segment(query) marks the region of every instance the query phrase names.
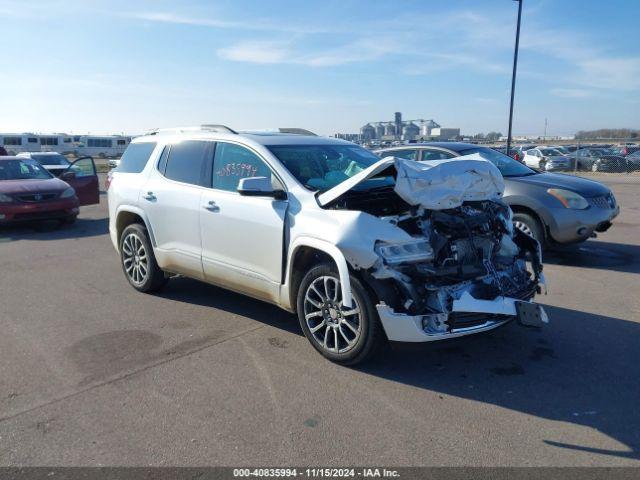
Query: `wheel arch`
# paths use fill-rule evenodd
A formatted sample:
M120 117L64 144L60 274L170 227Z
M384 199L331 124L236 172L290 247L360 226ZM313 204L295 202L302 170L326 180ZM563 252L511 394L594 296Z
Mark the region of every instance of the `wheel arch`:
M297 293L298 288L306 272L314 265L329 262L334 264L338 270L341 286L341 291L344 305L348 307L352 307L352 298L348 264L342 252L334 245L325 241L310 237L296 239L292 245L288 257L285 285L288 287L285 297L292 309L295 309Z
M152 247L156 247L155 237L152 229L145 214L141 209L134 207L129 207L123 206L117 210L115 225L116 231L116 237L119 251L120 237L125 228L130 225L136 223L143 224L148 232Z

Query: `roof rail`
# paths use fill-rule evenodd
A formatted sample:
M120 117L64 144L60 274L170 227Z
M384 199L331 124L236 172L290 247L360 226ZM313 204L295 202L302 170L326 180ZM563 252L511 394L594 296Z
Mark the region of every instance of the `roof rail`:
M199 126L177 127L165 128L161 128L153 129L146 133L146 135L172 134L188 132L201 131L210 131L222 133L226 133L237 134L237 132L230 128L224 125L218 124L204 124Z
M318 135L308 130L302 128L294 127L281 127L277 129L281 133L294 134L298 135L313 136L318 136Z

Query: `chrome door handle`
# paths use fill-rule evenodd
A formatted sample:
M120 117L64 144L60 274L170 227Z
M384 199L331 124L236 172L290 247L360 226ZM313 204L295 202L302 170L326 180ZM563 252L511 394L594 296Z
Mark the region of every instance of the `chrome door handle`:
M154 193L150 191L143 195L143 198L149 201L152 201L157 199L157 197L153 194Z
M210 211L215 212L219 211L220 209L217 205L215 201L211 200L203 207L206 209Z

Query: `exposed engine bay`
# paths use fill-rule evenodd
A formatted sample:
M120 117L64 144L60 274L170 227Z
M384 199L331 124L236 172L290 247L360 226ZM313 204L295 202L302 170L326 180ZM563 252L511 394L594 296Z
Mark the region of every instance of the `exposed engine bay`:
M518 315L519 301L528 301L539 293L543 282L540 247L537 241L513 227L511 209L495 194L489 199L460 201L452 208L425 208L420 199L416 200L410 195L402 195L397 186L361 191L348 191L325 207L338 210L361 210L406 232L411 239L403 242L375 242L375 251L379 257L377 262L363 273L375 290L380 301L395 314L403 314L420 318L424 332L438 334L483 324L491 315L498 320Z

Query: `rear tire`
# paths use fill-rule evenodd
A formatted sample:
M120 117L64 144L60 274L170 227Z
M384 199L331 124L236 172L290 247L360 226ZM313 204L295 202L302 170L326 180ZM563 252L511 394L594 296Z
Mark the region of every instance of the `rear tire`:
M544 230L540 221L532 215L525 213L514 213L513 218L514 226L523 232L531 236L539 242L543 249L545 247L546 241Z
M304 277L297 292L297 312L301 327L305 335L316 350L329 360L344 365L353 365L367 361L379 350L386 340L375 306L374 297L355 276L350 276L353 304L351 308L343 307L342 302L341 286L336 266L329 264L321 264L311 269Z
M123 231L120 238L120 251L121 263L124 274L132 287L141 292L148 293L157 291L163 287L166 283L167 279L163 271L158 267L150 241L145 227L140 224L133 224L126 227Z

